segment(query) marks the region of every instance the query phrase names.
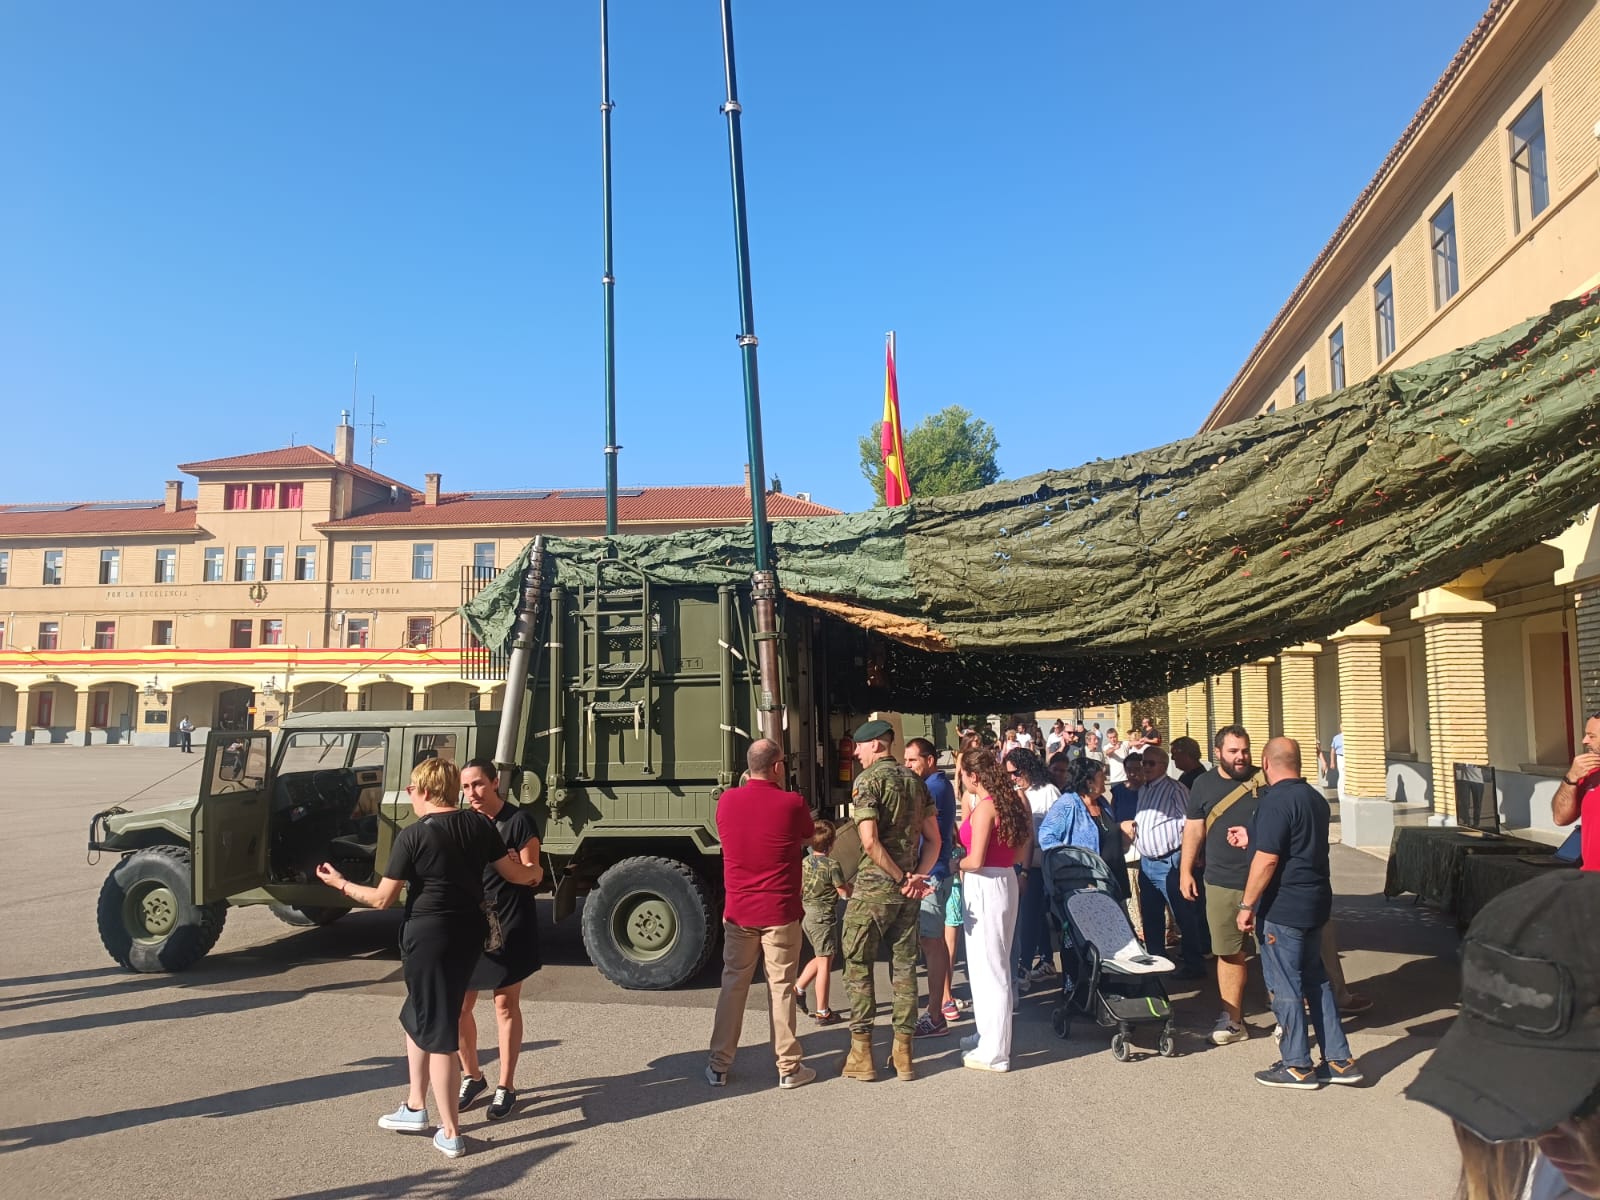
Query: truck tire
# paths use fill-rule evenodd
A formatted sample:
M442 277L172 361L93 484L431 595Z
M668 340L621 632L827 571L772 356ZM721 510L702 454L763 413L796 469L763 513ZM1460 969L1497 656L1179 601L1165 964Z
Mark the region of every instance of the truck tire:
M319 927L329 925L346 915L351 910L341 906L292 906L285 904L273 903L268 905L269 911L278 919L285 924L296 927Z
M205 956L217 942L226 921L227 902L197 905L193 901L191 853L187 847L163 844L147 847L128 856L112 869L101 889L96 913L101 940L113 960L141 974L184 971Z
M663 990L679 986L698 974L708 961L715 945L716 921L705 883L695 871L684 863L660 857L634 857L618 862L606 870L585 900L582 921L583 940L591 961L607 979L629 990Z

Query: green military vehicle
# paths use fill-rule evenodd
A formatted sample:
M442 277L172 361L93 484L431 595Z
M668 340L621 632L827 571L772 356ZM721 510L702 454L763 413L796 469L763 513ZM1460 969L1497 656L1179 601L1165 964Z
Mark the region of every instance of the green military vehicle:
M572 915L581 896L583 938L592 961L609 979L628 988L673 988L698 973L713 953L720 926L721 860L714 813L719 792L737 782L762 700L749 586L655 585L627 562L613 559L588 566L583 583L564 587L533 568L519 618L521 662L512 650L504 711L335 712L290 715L277 732L213 733L206 744L199 797L143 813L113 809L94 817L89 848L121 854L102 888L98 913L101 938L114 960L139 972L177 971L191 966L215 946L230 905L265 904L290 925L323 925L343 917L349 903L315 880L314 866L327 859L355 881L382 875L396 832L414 818L404 789L413 765L425 757L492 758L501 764L509 799L532 807L542 828L546 878L557 921ZM826 673L855 671L862 651L846 633L824 637L820 618L792 606L780 612L785 730L791 781L821 813L835 815L850 787L839 740L859 714L826 710Z

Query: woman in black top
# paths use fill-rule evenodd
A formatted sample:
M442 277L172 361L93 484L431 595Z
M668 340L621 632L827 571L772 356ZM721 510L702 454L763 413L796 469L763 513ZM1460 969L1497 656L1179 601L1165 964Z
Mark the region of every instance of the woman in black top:
M475 1007L479 991L493 991L500 1058L498 1084L486 1114L491 1121L507 1117L516 1102L515 1073L524 1034L520 998L522 982L541 966L534 889L506 882L490 867L484 873L484 895L497 913L504 940L499 951L485 951L474 969L460 1014L460 1056L463 1072L459 1101L463 1110L488 1088L478 1059ZM535 887L541 880L539 832L528 810L506 802L499 793L497 771L492 761L474 758L461 771L462 792L470 806L493 825L509 852L536 870Z
M512 883L529 884L537 872L509 854L497 831L477 813L457 809L461 776L453 763L436 757L416 765L407 791L418 819L396 837L383 878L375 888L349 882L327 862L317 868L318 878L358 903L377 908L388 908L406 886L406 918L400 938L407 997L399 1018L406 1032L410 1092L401 1107L379 1119L380 1128L421 1133L427 1128L426 1091L430 1082L441 1116L433 1144L448 1157L457 1158L465 1150L457 1122L458 1024L463 998L488 929L483 910L483 872L487 866Z

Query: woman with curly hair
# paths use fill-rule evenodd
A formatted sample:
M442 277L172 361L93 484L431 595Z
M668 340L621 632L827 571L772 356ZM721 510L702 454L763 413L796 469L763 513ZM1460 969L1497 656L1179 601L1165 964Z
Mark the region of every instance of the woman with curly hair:
M969 976L977 1034L962 1040L963 1065L979 1070L1004 1071L1009 1069L1013 992L1011 978L1011 946L1020 892L1014 866L1025 862L1032 840L1032 815L990 748L965 750L957 759L958 789L976 796L971 812L957 833L965 855L960 861Z

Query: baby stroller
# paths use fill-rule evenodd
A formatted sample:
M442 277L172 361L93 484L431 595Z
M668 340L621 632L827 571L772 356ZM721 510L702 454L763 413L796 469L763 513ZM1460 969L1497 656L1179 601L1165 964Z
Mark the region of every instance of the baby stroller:
M1076 970L1063 966L1061 997L1052 1013L1052 1027L1058 1038L1068 1038L1074 1015L1092 1016L1100 1026L1116 1028L1110 1048L1117 1061L1131 1058L1131 1039L1135 1025L1160 1023L1158 1051L1164 1057L1176 1056L1176 1046L1171 1008L1160 976L1176 969L1170 959L1147 953L1136 937L1119 897L1121 893L1109 867L1097 854L1068 844L1044 852L1043 868L1049 902L1048 921L1061 937L1063 948L1076 956Z

